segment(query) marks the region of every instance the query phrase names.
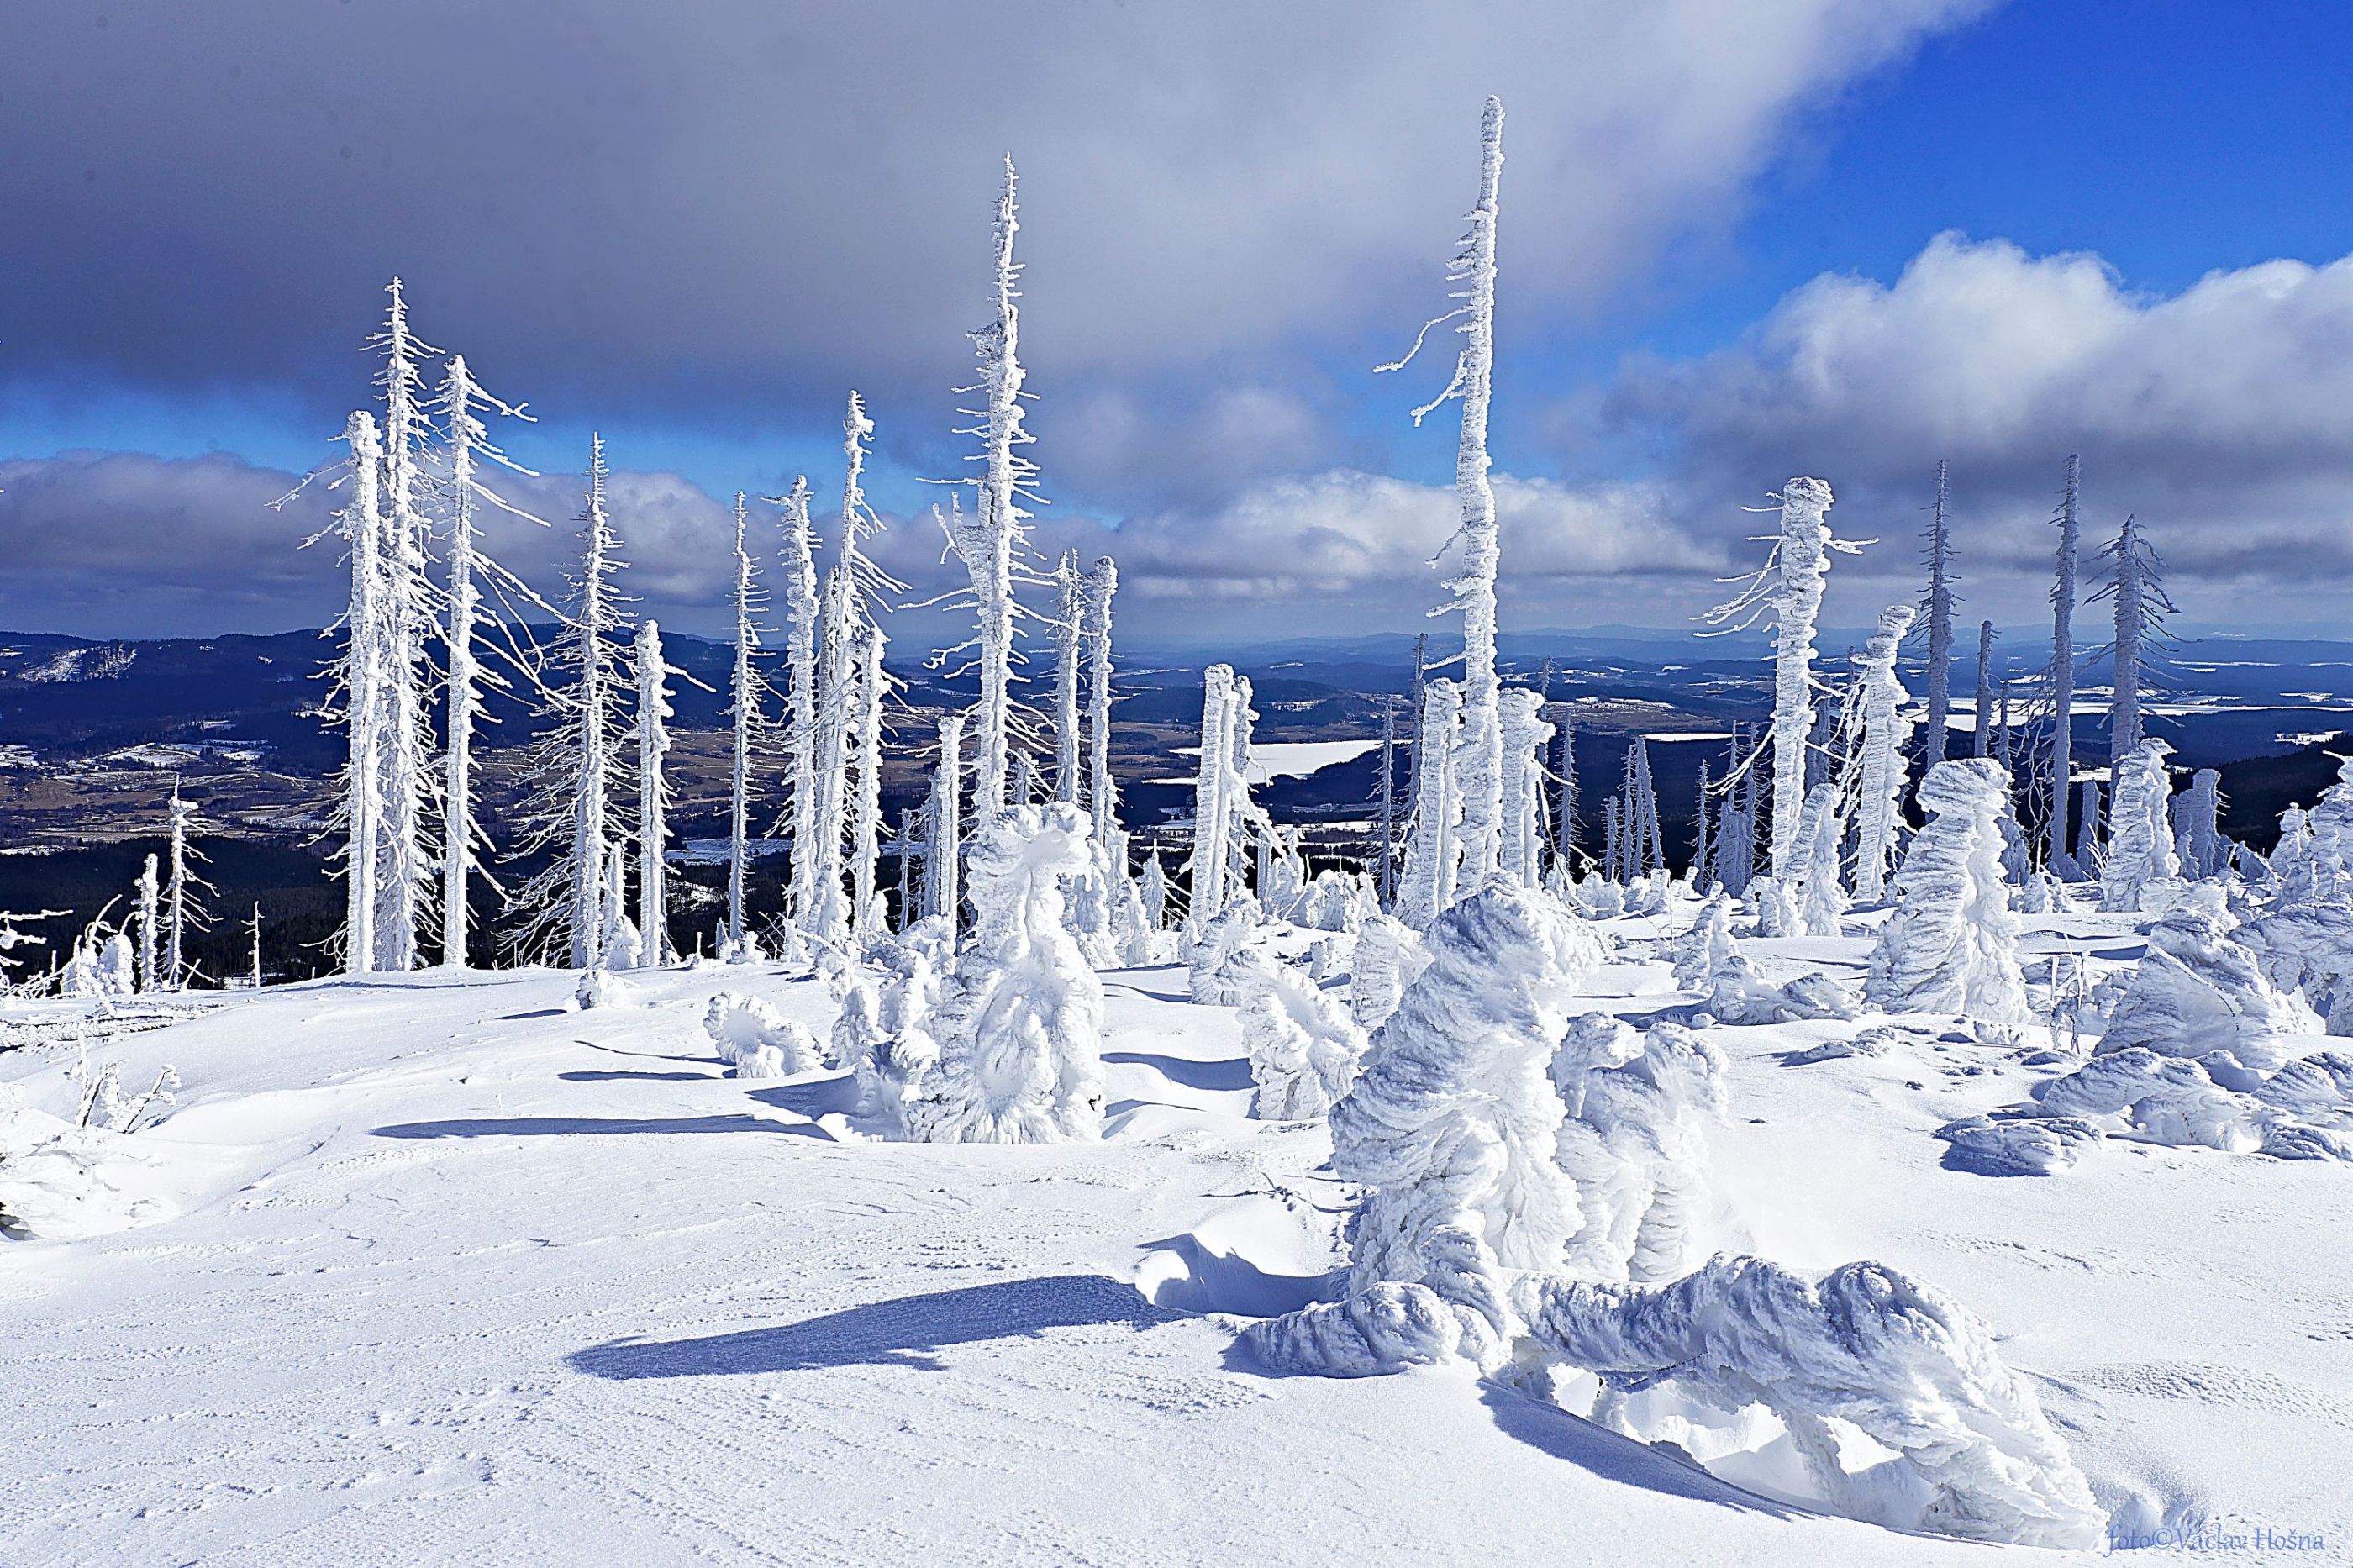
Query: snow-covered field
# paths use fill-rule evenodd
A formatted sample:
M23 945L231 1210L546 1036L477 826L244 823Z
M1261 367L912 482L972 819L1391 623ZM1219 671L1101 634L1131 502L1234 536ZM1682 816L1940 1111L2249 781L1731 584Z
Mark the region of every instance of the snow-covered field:
M316 983L221 1000L197 1017L90 1044L134 1094L167 1062L184 1083L161 1122L111 1142L100 1171L121 1200L85 1210L105 1234L0 1245L8 1394L0 1415L0 1563L36 1565L473 1563L1968 1563L1997 1549L1892 1532L1754 1493L1453 1365L1355 1381L1271 1373L1236 1348L1241 1327L1330 1292L1350 1193L1331 1175L1325 1124L1257 1121L1234 1009L1192 1004L1177 967L1106 973L1106 1141L1045 1147L904 1144L861 1138L843 1077L724 1078L702 1017L720 990L749 991L826 1037L835 1008L823 984L776 967L707 966L632 975L638 1005L575 1011L574 976L543 971ZM1807 1273L1874 1258L1939 1287L1989 1321L2116 1521L2191 1531L2202 1562L2339 1562L2353 1533L2353 1222L2345 1166L2107 1139L2060 1177L1997 1179L1947 1168L1936 1128L2027 1098L2032 1049L1915 1029L1877 1054L1788 1065L1791 1054L1883 1021L1710 1028L1729 1060L1730 1114L1709 1130L1720 1239ZM36 1108L69 1114L75 1004L28 1003L0 1071ZM1585 984L1593 1005L1641 1023L1692 1009L1646 942L1667 923L1623 918L1618 956ZM2030 920L2026 954L2087 950L2102 970L2139 955L2134 916ZM1744 942L1767 974L1859 975L1869 944L1863 935Z

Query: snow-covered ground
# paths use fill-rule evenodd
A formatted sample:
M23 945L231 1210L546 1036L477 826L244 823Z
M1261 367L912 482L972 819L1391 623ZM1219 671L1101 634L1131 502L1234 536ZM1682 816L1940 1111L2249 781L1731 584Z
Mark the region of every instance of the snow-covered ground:
M721 989L752 992L826 1036L834 1005L816 980L717 965L632 978L641 1005L575 1012L573 976L544 972L317 983L223 999L200 1016L91 1045L135 1093L168 1061L185 1082L167 1118L117 1142L103 1172L140 1210L109 1235L0 1244L8 1395L0 1414L0 1563L40 1564L681 1563L1970 1563L1995 1549L1899 1534L1774 1501L1451 1366L1356 1381L1267 1374L1234 1349L1240 1328L1325 1291L1346 1204L1323 1123L1257 1122L1234 1010L1193 1005L1176 967L1107 974L1107 1139L1101 1146L929 1146L860 1140L838 1074L754 1082L723 1077L701 1019ZM1791 1054L1884 1020L1710 1029L1730 1059L1731 1116L1709 1133L1726 1240L1806 1272L1875 1258L1936 1284L1990 1322L2113 1515L2197 1531L2200 1562L2341 1562L2353 1534L2353 1220L2345 1166L2106 1140L2062 1177L1995 1179L1945 1168L1937 1127L2027 1097L2030 1049L1915 1030L1878 1054L1788 1065ZM70 1111L69 1005L26 1004L0 1074L45 1111ZM1620 956L1587 984L1595 1005L1641 1021L1690 1007L1640 939L1665 928L1624 919ZM1856 936L1744 942L1767 973L1861 974L1867 942ZM2061 944L2119 963L2141 951L2126 916L2031 921L2030 957Z

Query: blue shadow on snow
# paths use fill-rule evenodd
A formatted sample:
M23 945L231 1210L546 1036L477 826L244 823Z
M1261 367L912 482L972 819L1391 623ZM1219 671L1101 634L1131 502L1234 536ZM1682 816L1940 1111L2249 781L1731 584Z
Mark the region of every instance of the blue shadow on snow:
M1008 1280L868 1304L797 1322L685 1340L614 1342L576 1352L567 1358L574 1369L594 1376L619 1380L795 1371L862 1364L889 1364L940 1371L939 1351L950 1346L1035 1334L1055 1328L1118 1324L1144 1329L1184 1316L1146 1302L1129 1286L1094 1274Z

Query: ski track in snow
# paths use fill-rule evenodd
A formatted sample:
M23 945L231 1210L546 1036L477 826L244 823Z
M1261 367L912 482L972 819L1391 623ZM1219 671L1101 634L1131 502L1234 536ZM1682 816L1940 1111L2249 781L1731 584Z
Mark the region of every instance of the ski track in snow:
M1108 1142L1100 1147L945 1147L840 1142L818 1119L845 1103L830 1075L749 1083L722 1078L700 1020L716 991L750 991L824 1034L834 1010L821 984L767 970L716 966L633 977L644 1006L568 1012L573 977L543 972L287 986L93 1049L134 1079L170 1060L186 1080L174 1115L135 1139L185 1213L96 1239L0 1244L10 1394L0 1415L0 1563L38 1565L539 1563L1984 1563L1986 1549L1808 1515L1451 1368L1355 1382L1263 1375L1229 1354L1240 1319L1308 1300L1337 1261L1344 1205L1322 1125L1255 1122L1234 1011L1189 1005L1177 968L1107 974ZM1946 1288L1994 1325L2112 1510L2136 1497L2150 1519L2234 1521L2353 1540L2341 1465L2353 1447L2353 1261L2342 1167L2109 1142L2063 1178L1989 1179L1940 1168L1939 1124L2021 1099L2036 1076L2008 1049L1921 1033L1883 1054L1785 1067L1790 1053L1883 1019L1715 1029L1732 1062L1732 1119L1711 1140L1730 1236L1806 1271L1876 1257ZM1636 1021L1684 1007L1666 968L1630 943L1588 989ZM1806 966L1858 973L1865 939L1744 942L1772 980ZM2128 925L2082 915L2029 925L2028 956L2057 943L2131 956ZM69 1045L0 1053L0 1076L60 1110ZM2321 1561L2220 1550L2200 1561Z

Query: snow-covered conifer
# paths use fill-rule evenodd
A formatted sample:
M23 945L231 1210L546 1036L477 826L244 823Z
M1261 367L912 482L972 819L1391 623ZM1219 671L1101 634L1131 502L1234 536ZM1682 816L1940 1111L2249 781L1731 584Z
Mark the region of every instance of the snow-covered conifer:
M1791 859L1791 880L1796 900L1797 927L1790 934L1835 937L1841 933L1841 920L1849 905L1841 860L1845 831L1842 790L1834 783L1818 784L1810 793L1801 818L1799 843Z
M1556 768L1556 794L1554 816L1555 853L1557 859L1573 874L1578 823L1576 801L1577 773L1575 752L1575 728L1573 704L1565 701L1560 707Z
M379 969L376 922L385 828L384 759L387 745L386 668L394 654L385 630L381 440L372 414L358 410L351 415L345 430L352 487L336 528L346 544L350 576L350 597L343 619L346 649L333 667L348 746L337 816L346 834L342 858L346 879L346 913L343 937L345 973L358 975Z
M2100 857L2100 837L2102 829L2102 796L2098 781L2090 777L2081 782L2078 797L2077 829L2074 854L2078 866L2089 871L2098 864Z
M1871 955L1864 993L1871 1005L1891 1011L1955 1016L2007 1031L2024 1026L2028 1010L2016 946L2016 925L2001 860L2005 841L2000 822L2009 810L2008 778L1998 764L1983 758L1942 763L1927 772L1918 794L1929 818L1907 848L1891 890L1894 909Z
M926 910L954 933L960 923L961 793L963 715L952 713L941 718L938 732L938 750L927 809L930 826L925 856Z
M2194 773L2192 785L2171 802L2177 850L2185 877L2208 878L2221 875L2231 863L2231 844L2220 832L2220 817L2223 802L2220 791L2220 772L2213 769L2200 769Z
M1139 891L1145 919L1150 929L1156 931L1166 929L1168 879L1156 846L1147 860L1140 879Z
M136 884L139 940L138 991L145 992L157 991L161 983L159 958L160 917L159 912L160 886L157 856L146 855L142 873Z
M729 957L748 957L749 932L745 908L745 887L750 858L749 827L750 801L755 749L770 725L765 706L768 685L756 659L761 646L756 619L763 602L754 561L747 542L748 522L745 495L739 490L734 500L733 650L728 710L732 729L726 933L724 944ZM788 569L793 565L792 537L796 508L800 522L800 567L807 567L806 487L799 484L786 500L786 557Z
M1062 888L1090 867L1087 818L1074 805L1019 806L1001 813L977 832L968 858L976 929L962 949L931 1025L941 1056L910 1115L916 1138L934 1142L1059 1142L1099 1140L1103 1102L1101 1060L1103 987L1064 925Z
M1621 823L1625 865L1621 880L1631 881L1665 867L1663 837L1647 737L1638 734L1628 750Z
M1583 1223L1569 1242L1568 1268L1575 1273L1599 1279L1655 1282L1674 1279L1704 1260L1711 1249L1703 1232L1715 1200L1704 1128L1725 1115L1725 1056L1687 1026L1662 1021L1641 1034L1612 1015L1596 1013L1571 1021L1547 1070L1567 1112L1557 1137L1555 1159L1578 1188Z
M1112 636L1113 607L1117 587L1117 568L1112 557L1099 557L1084 585L1084 619L1082 628L1088 682L1087 723L1089 744L1085 797L1091 813L1093 839L1123 879L1126 876L1126 854L1117 812L1117 791L1109 759L1113 668Z
M1976 679L1973 690L1973 755L1981 758L1989 757L1992 738L1991 668L1994 630L1990 619L1980 623Z
M2151 884L2176 879L2181 874L2168 811L2170 784L2165 760L2172 749L2161 740L2145 740L2115 766L2109 842L2102 869L2101 907L2107 911L2139 910Z
M1055 654L1055 700L1053 721L1056 758L1054 800L1060 804L1082 805L1082 668L1083 656L1086 579L1079 569L1076 551L1066 549L1052 576L1058 603L1051 626Z
M824 615L817 568L806 477L798 477L781 502L783 594L786 625L786 690L787 738L791 762L791 795L788 803L791 843L791 910L797 921L818 876L812 861L821 836L818 825L820 686L819 632Z
M1912 724L1903 710L1905 695L1895 666L1898 649L1915 617L1911 605L1895 605L1884 609L1857 668L1862 712L1854 891L1858 899L1875 902L1883 894L1901 822L1901 798L1906 776L1904 750Z
M165 987L175 991L185 987L188 975L185 952L186 935L208 923L195 897L199 891L216 891L197 874L194 867L205 860L189 841L195 816L195 805L183 797L176 784L168 806L168 878L164 889L165 944L163 973Z
M418 928L429 896L429 857L423 834L433 785L426 765L430 735L424 698L424 642L432 620L427 567L430 524L422 506L424 446L428 433L420 359L436 352L409 331L401 279L389 283L385 327L366 343L384 357L376 385L384 392L382 525L377 562L380 574L382 744L377 758L382 778L382 837L377 870L376 968L402 973L417 965Z

